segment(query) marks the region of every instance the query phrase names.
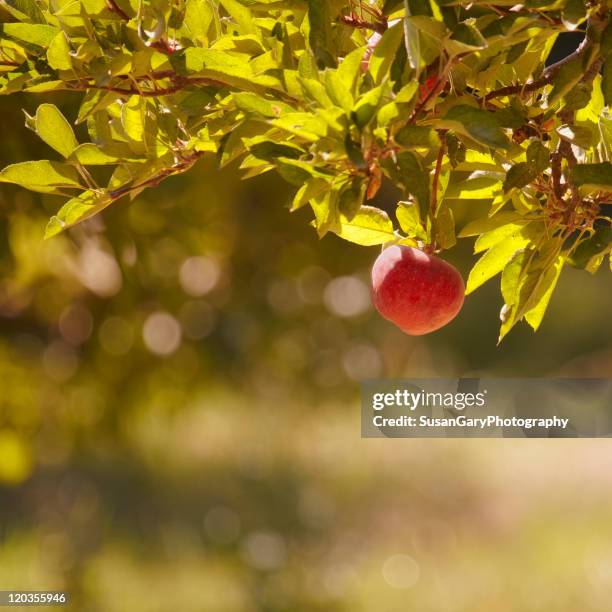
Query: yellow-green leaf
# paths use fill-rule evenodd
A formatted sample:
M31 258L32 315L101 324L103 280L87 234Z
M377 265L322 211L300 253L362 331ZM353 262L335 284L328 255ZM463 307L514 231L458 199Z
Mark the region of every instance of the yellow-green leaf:
M74 167L67 164L45 160L39 161L30 161L18 163L5 167L0 173L0 182L16 184L33 191L44 193L55 193L61 188L76 188L81 187L78 174Z
M387 243L395 239L392 222L384 211L373 207L363 206L350 220L344 215L340 215L340 229L336 233L342 238L351 242L365 246L373 246Z
M408 237L423 240L427 240L427 233L423 226L421 221L419 208L414 202L399 202L396 212L396 216L402 230Z
M46 143L65 157L70 156L78 144L71 125L55 105L51 104L41 104L37 110L35 118L35 129L40 138Z
M537 292L532 298L533 307L524 314L525 318L534 331L537 331L542 321L551 299L553 293L566 260L563 256L558 256L553 265L544 272L537 288Z
M472 269L469 275L466 290L466 295L472 292L494 276L501 272L516 252L528 244L529 239L519 233L517 233L497 243L481 257Z
M65 203L55 216L51 217L45 231L45 238L49 238L99 212L106 207L112 202L112 198L106 193L96 193L87 191Z
M71 50L64 32L60 31L52 40L48 47L47 54L47 59L51 67L57 70L70 70L72 67L72 59L70 53Z

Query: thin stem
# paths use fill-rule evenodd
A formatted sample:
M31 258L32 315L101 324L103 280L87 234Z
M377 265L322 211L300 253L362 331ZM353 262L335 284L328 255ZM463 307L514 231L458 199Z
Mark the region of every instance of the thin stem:
M193 165L202 154L199 152L192 152L190 156L174 164L172 167L164 169L157 174L135 185L126 185L108 193L110 197L114 201L134 191L150 186L155 186L167 177L184 172L193 166Z
M575 51L561 60L547 67L544 72L541 78L526 84L506 86L491 92L484 97L485 102L494 98L521 93L523 95L541 89L552 82L563 66L576 59L584 56L592 49L595 43L591 38L587 35ZM592 58L590 64L585 71L581 81L587 83L591 82L599 72L603 64L603 58L602 57ZM600 31L606 26L609 21L609 15L596 13L588 19L588 25Z
M125 21L129 21L130 17L119 7L115 0L106 0L106 5L111 12L113 12L119 16Z
M387 23L382 21L376 22L370 22L357 17L353 15L345 15L340 18L343 24L359 29L366 29L374 31L383 34L387 29Z
M145 97L156 97L174 94L192 85L207 85L222 88L232 86L219 80L206 77L187 77L171 71L161 71L152 73L134 83L133 77L122 75L117 77L135 84L131 87L122 87L114 85L99 85L90 81L82 80L65 82L65 90L74 91L88 90L93 89L109 91L127 96L134 95ZM282 91L275 91L277 95L290 103L299 104L298 100ZM172 83L166 87L157 87L156 79L169 79ZM141 89L137 83L151 81L153 89Z
M438 202L437 195L443 159L446 151L446 140L442 133L442 141L438 153L433 177L432 186L431 211L432 221L435 217L437 212Z

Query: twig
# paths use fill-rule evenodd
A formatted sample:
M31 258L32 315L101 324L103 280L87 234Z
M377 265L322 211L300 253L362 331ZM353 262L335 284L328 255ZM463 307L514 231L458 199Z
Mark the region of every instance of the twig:
M551 83L562 67L572 61L585 55L587 51L591 49L593 45L593 40L587 35L575 51L561 60L547 67L540 78L527 84L506 86L491 92L484 97L485 101L498 97L516 94L519 93L523 94L532 92L542 88ZM589 83L593 80L600 70L603 64L603 58L599 57L594 60L584 73L581 82ZM600 31L606 26L609 21L609 16L596 14L589 19L589 24Z
M344 15L340 17L341 22L352 27L359 29L366 29L374 31L382 34L386 31L388 27L385 21L370 22L359 18L353 15Z
M189 77L178 74L172 71L159 71L150 74L138 80L138 82L151 81L153 89L142 89L135 84L134 86L101 85L88 81L83 80L66 82L66 89L70 91L77 91L95 89L108 91L127 96L134 95L145 97L156 97L174 94L189 86L196 85L207 85L222 88L231 86L223 81L206 77ZM282 91L276 91L275 93L290 103L298 103L296 99ZM157 80L169 79L172 83L166 87L157 87ZM132 81L133 77L126 75L118 75L119 79Z
M491 92L484 97L485 102L494 98L511 95L519 93L523 94L538 90L546 86L552 81L553 75L545 76L537 80L526 84L506 86Z
M172 167L164 169L157 174L136 185L127 185L110 192L109 195L113 201L114 201L133 191L151 186L155 186L168 177L173 175L182 173L191 168L201 155L202 153L194 151L190 156L174 164Z
M431 210L432 222L436 215L438 205L437 200L437 193L443 160L446 150L446 140L443 133L442 138L441 145L438 152L433 178L432 185Z
M561 165L562 157L560 152L556 151L550 155L551 165L551 174L553 186L553 192L557 200L561 200L565 192L565 186L561 182Z
M121 8L116 2L116 0L105 0L106 5L109 10L120 16L124 20L129 22L130 18Z

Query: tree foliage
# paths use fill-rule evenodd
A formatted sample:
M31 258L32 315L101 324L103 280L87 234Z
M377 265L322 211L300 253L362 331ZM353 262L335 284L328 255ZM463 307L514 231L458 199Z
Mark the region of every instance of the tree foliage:
M500 339L522 318L537 330L563 267L568 263L594 273L612 253L612 219L605 214L612 197L612 119L608 110L612 100L612 28L608 1L540 0L459 3L452 0L392 0L368 2L325 0L0 0L6 18L0 29L0 93L72 91L82 95L76 124L86 124L89 142L79 143L71 124L56 106L43 102L25 124L56 152L55 159L18 162L0 171L0 180L68 199L46 226L49 237L95 214L124 196L133 197L167 177L188 171L202 155L216 155L222 166L240 158L245 178L275 169L297 189L291 210L310 205L319 237L329 232L366 246L396 243L417 245L431 252L452 248L458 238L476 237L475 252L480 256L468 278L468 293L500 273L504 303ZM558 34L584 29L585 39L576 51L557 64L545 64ZM390 181L404 193L393 217L371 204L383 181ZM462 228L454 227L458 206L472 207L481 214Z

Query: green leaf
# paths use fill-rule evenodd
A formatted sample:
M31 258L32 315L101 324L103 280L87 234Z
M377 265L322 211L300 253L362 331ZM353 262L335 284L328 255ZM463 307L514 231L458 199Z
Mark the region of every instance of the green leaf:
M106 108L116 101L117 96L114 92L110 92L98 90L89 90L85 95L81 104L77 118L76 124L82 123L84 121L91 115L97 111L102 110Z
M96 214L105 208L112 202L112 198L106 193L96 193L87 191L74 198L64 204L57 214L50 219L45 232L45 239L49 238L74 225Z
M584 75L583 56L579 56L562 65L553 79L553 88L549 95L549 106L553 106L557 102L564 96L571 91L574 86L579 83Z
M328 231L336 232L340 232L340 214L338 208L338 191L333 189L328 189L310 200L310 204L315 216L314 224L317 230L317 233L321 239Z
M532 253L527 249L521 249L515 253L511 260L505 267L501 276L501 292L506 306L510 307L514 305L518 295L518 287L522 272Z
M309 45L320 68L329 67L334 67L336 63L334 56L331 51L331 35L329 7L327 0L308 0L308 19L310 31L309 32Z
M558 256L553 265L544 272L539 283L530 300L531 308L525 312L524 317L535 332L540 326L561 273L566 261L564 257Z
M132 154L127 147L122 148L116 144L114 148L111 144L103 150L93 143L84 143L75 148L70 157L70 161L74 161L86 166L113 165L123 162L136 162L143 160L137 157Z
M528 219L520 218L518 220L513 222L509 222L494 228L481 234L476 241L474 248L474 253L479 253L488 250L503 240L516 234L521 232L530 222Z
M67 164L45 160L39 161L30 161L18 163L5 167L0 173L0 182L13 183L34 191L45 193L56 193L61 192L61 188L77 188L81 187L78 174L74 167Z
M401 146L409 148L409 147L435 149L439 148L440 144L440 140L437 133L434 129L424 126L406 125L399 130L395 137L395 141Z
M311 178L302 185L294 197L291 208L292 212L300 208L325 192L329 192L331 188L329 181L319 178Z
M304 182L310 180L312 177L317 178L327 178L324 174L318 170L310 163L296 159L281 157L276 159L276 166L279 173L287 182L297 186L302 186Z
M411 202L399 202L396 211L396 216L401 228L406 235L410 238L427 242L428 238L427 232L423 226L418 206Z
M502 271L517 251L525 247L529 242L529 238L524 235L522 231L518 231L502 240L493 246L481 257L472 269L469 275L465 294L469 294L493 277Z
M350 220L343 214L340 215L340 229L336 231L337 235L346 240L364 246L371 246L383 244L393 241L395 237L392 223L387 214L383 211L377 208L367 206L363 206Z
M353 119L358 127L363 128L370 122L376 112L381 101L381 100L385 87L384 85L372 89L362 96L360 98L354 106L352 113Z
M368 70L375 84L379 86L388 75L390 68L395 58L403 37L402 23L397 23L386 30L370 57Z
M421 51L419 30L410 18L412 14L411 8L409 0L404 0L404 4L405 14L403 23L404 31L404 44L406 49L408 61L411 68L416 71L416 78L418 81L421 62Z
M134 95L121 107L121 122L127 136L132 140L136 142L143 142L145 130L145 103L144 99L138 96Z
M396 178L397 182L404 186L406 192L413 195L419 205L421 217L426 218L429 208L431 195L430 190L429 172L424 167L419 157L415 154L405 150L397 155Z
M58 28L52 26L40 24L18 23L5 23L0 25L0 30L3 36L7 36L37 46L46 48L60 31Z
M492 217L486 216L468 223L459 233L459 237L466 237L479 235L494 230L499 227L506 225L523 218L518 212L502 212Z
M457 242L456 237L454 216L452 211L447 202L443 201L439 207L434 222L434 237L435 241L440 248L445 250L453 247Z
M502 276L502 293L506 302L501 315L502 322L499 339L500 342L517 322L524 317L534 330L539 327L559 277L561 270L565 263L565 257L559 253L563 242L561 238L553 238L542 246L540 251L526 250L519 252L505 270Z
M238 25L243 34L252 34L257 32L257 29L254 24L253 17L250 10L240 3L235 0L219 0L220 3Z
M321 107L325 108L334 105L327 93L325 86L319 81L311 78L299 77L299 82L305 95L313 100Z
M602 163L588 164L579 164L574 167L572 173L572 181L579 186L589 186L587 187L606 189L612 187L612 163L607 162Z
M283 112L291 112L293 109L284 104L274 100L269 100L253 93L247 92L237 92L232 95L237 107L244 112L251 115L259 115L263 117L272 118L279 117Z
M350 89L348 89L337 71L331 70L326 70L324 74L324 79L326 91L333 103L337 106L343 109L347 113L351 111L354 103L353 97Z
M478 51L487 48L487 42L478 29L471 25L466 23L460 23L453 28L452 37L445 39L445 49L451 57L456 55Z
M594 257L604 254L609 248L612 248L612 227L598 227L590 237L580 243L574 251L571 258L571 264L579 268L585 268L590 260Z
M1 5L4 8L14 17L20 21L30 21L34 23L44 23L45 21L44 15L34 0L2 0Z
M60 31L49 44L47 52L47 59L51 67L57 70L70 70L72 67L72 63L71 50L66 37L63 31Z
M208 42L208 33L214 18L214 13L211 4L206 0L187 0L185 6L185 14L183 22L183 26L189 33L193 40L203 46L206 46Z
M78 145L74 132L70 124L64 116L54 104L41 104L37 110L35 118L35 130L42 140L65 157L69 157L74 150Z
M512 189L520 189L524 187L534 180L538 175L537 168L533 165L526 162L520 162L509 169L503 184L503 190L505 194Z
M344 57L336 72L340 81L345 89L352 94L354 91L361 68L364 52L360 46Z
M547 170L550 164L550 150L539 140L535 140L528 146L526 154L527 163L531 165L538 174Z
M244 61L244 57L215 49L189 47L184 52L174 53L171 57L172 62L178 72L187 76L195 75L216 80L229 86L248 91L259 91L263 92L267 89L282 89L280 81L272 75L263 73L255 74L250 64Z
M64 82L60 80L48 80L24 87L24 91L34 93L43 93L60 90L64 90L65 86Z
M356 178L348 183L346 187L341 190L339 198L339 210L344 217L350 221L352 220L362 207L365 198L366 188L366 181L361 178Z
M593 131L590 127L577 125L564 125L557 128L557 132L562 139L585 149L589 149L594 143L594 136Z
M479 142L487 146L494 148L508 149L510 144L506 136L496 120L494 114L489 112L466 105L459 105L453 107L449 110L444 118L447 121L451 121L460 124L467 135Z
M296 159L304 154L304 150L292 143L288 142L278 142L262 138L258 138L246 143L249 151L257 158L267 161L272 161L279 157L283 157L292 159Z
M327 136L328 128L326 123L318 117L309 113L303 113L298 112L294 113L287 113L276 119L269 120L271 124L308 141L317 142L323 137Z
M564 24L570 31L575 30L578 26L586 17L586 6L584 0L568 0L562 11L562 19Z

